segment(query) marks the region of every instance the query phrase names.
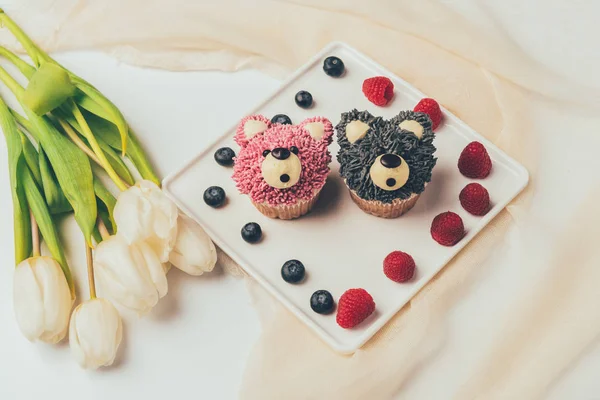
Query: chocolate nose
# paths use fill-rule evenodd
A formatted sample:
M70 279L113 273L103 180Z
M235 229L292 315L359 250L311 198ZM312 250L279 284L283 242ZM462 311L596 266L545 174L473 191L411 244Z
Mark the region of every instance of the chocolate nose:
M401 165L401 159L398 155L392 154L386 154L381 157L380 161L383 166L387 168L395 168Z
M280 181L284 183L286 183L290 181L290 176L287 174L282 174L280 177Z
M285 160L289 158L290 156L290 152L288 149L284 148L274 148L271 153L275 159L279 160Z

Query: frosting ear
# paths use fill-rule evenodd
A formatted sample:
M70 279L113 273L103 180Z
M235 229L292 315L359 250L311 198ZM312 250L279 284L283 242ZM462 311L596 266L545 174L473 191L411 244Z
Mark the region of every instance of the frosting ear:
M332 140L333 132L333 127L331 122L327 119L323 117L315 117L304 120L298 125L309 133L312 138L317 141L322 141L330 144Z
M346 126L346 137L351 144L353 144L358 141L364 138L371 127L366 123L362 121L358 120L350 121Z
M373 132L373 127L382 119L375 117L367 111L359 111L354 109L350 111L342 113L340 122L336 126L339 144L345 146L352 146L357 144L371 132Z
M271 123L269 119L262 115L251 115L242 119L237 128L235 138L236 143L242 147L245 147L252 138L262 135L271 125Z
M427 114L418 112L406 111L402 111L390 121L395 125L402 130L412 132L418 139L422 139L424 134L432 133L432 125L431 120Z

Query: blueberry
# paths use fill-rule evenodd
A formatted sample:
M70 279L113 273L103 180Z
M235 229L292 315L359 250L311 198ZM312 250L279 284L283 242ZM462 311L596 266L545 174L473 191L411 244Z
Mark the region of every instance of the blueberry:
M320 314L327 314L333 311L335 304L334 300L330 292L323 290L318 290L311 295L310 304L313 311Z
M295 101L298 106L305 109L310 108L313 102L313 100L312 95L308 92L303 90L298 92L295 96Z
M281 271L281 275L284 281L291 283L298 283L304 279L305 273L305 269L304 265L299 261L294 259L285 262L282 267Z
M241 232L242 237L246 242L251 243L255 243L259 242L262 236L262 229L258 223L251 222L246 224L242 229Z
M271 120L272 123L284 124L292 124L292 122L290 118L287 115L283 114L276 114Z
M206 204L210 206L215 208L220 207L224 203L226 195L224 190L218 186L212 186L207 188L204 193L203 198Z
M333 77L337 77L341 76L344 72L345 68L343 61L338 57L330 56L325 59L323 65L323 69L326 74Z
M235 157L235 153L231 148L227 147L222 147L217 150L214 154L214 158L217 163L222 166L229 166L233 165L233 158Z

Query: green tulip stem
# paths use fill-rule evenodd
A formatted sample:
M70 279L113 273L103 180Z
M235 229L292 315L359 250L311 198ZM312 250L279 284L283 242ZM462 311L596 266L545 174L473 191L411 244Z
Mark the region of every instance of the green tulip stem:
M17 100L21 101L24 94L24 89L4 68L0 67L0 79L13 93L17 98Z
M29 80L33 75L36 71L36 68L31 65L12 52L6 48L0 45L0 55L4 57L19 69L24 76Z
M89 143L93 151L98 158L100 164L120 190L123 191L127 189L127 186L113 168L106 157L84 117L76 103L72 99L68 99L68 104L79 125L84 136Z
M32 243L33 257L39 257L41 253L40 250L40 240L39 229L35 218L33 214L33 211L30 210L31 227L32 235Z
M87 270L88 276L88 281L90 297L92 299L96 299L96 292L94 272L93 263L93 259L92 250L91 246L87 243L85 243L86 249Z
M4 13L4 10L0 9L0 26L4 26L8 28L11 32L21 44L37 67L44 61L48 61L48 58L33 42L20 28L15 22Z
M102 164L96 155L83 141L70 125L66 121L59 119L59 123L67 135L75 145L80 148L83 152L87 154L89 158L97 164L102 167Z
M102 168L104 168L101 162L96 155L83 141L74 129L65 120L61 119L56 119L61 126L67 135L75 145L79 148L93 161ZM131 186L119 175L121 180L126 187Z

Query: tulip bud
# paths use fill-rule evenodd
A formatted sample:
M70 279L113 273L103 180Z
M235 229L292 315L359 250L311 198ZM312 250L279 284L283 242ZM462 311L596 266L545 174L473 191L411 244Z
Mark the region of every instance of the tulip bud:
M169 260L174 266L191 275L201 275L205 272L209 272L213 270L217 260L217 255L215 247L212 241L200 225L187 216L180 214L178 221L178 231L175 246L169 256Z
M63 271L57 261L50 257L32 257L21 262L17 267L14 273L13 287L14 293L14 308L17 322L24 336L31 341L39 340L53 344L63 339L67 331L72 303L69 287Z
M162 191L155 183L144 180L120 194L114 209L114 219L117 225L118 231L130 244L143 241L152 247L162 262L168 261L170 253L174 246L177 235L177 224L178 210L176 206Z
M121 235L117 234L106 239L97 246L94 253L95 276L98 284L104 295L125 306L136 311L141 314L146 313L157 304L158 300L167 294L168 288L165 265L161 261L149 245L144 242L138 242L130 245Z
M112 365L122 339L122 320L117 310L109 300L99 298L94 298L83 303L76 307L72 314L69 330L69 341L72 352L80 365L84 368L95 369L99 367Z
M53 63L44 62L36 71L31 78L25 91L23 101L24 105L36 114L41 116L57 108L69 98L75 95L76 89L75 85L72 83L68 73L65 69Z

